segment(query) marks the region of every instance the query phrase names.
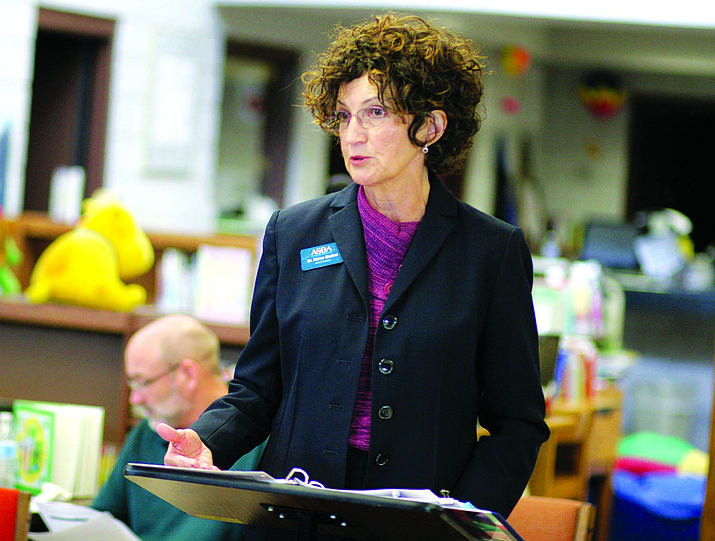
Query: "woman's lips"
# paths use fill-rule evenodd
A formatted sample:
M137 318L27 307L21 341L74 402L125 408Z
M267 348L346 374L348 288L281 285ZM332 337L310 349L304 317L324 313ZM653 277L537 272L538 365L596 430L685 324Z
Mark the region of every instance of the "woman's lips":
M352 156L350 159L351 164L358 166L361 165L366 162L369 158L366 156Z

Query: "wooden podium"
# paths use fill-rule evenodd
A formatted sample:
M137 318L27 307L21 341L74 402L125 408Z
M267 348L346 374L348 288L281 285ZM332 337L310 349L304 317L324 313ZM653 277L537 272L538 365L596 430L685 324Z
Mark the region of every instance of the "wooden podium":
M130 463L124 468L125 477L192 516L270 528L297 531L300 540L315 540L319 534L370 541L418 541L422 540L459 541L493 540L498 541L524 541L499 514L486 511L457 509L434 502L372 495L367 491L350 491L321 488L274 479L261 472L213 471L144 464Z

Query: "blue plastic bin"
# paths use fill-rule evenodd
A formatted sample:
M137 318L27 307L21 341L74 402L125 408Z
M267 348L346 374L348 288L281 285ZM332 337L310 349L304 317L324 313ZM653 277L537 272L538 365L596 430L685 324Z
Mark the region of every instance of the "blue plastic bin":
M636 475L630 472L618 471L613 474L613 489L614 493L610 541L672 541L676 539L680 541L698 541L700 522L705 495L706 477L683 475L668 473L653 473L642 475Z

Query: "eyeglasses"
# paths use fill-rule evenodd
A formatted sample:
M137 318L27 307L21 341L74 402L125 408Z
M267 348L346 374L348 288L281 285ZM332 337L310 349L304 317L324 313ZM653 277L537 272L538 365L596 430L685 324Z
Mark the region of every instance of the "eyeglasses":
M150 378L140 380L129 378L127 383L131 390L137 390L146 388L153 384L162 378L172 373L178 369L182 364L178 363L171 366L167 370L160 374Z
M329 126L334 133L339 133L345 131L348 127L351 119L355 117L358 123L362 128L367 129L380 128L390 113L384 107L378 106L371 106L361 109L354 114L344 111L336 111L331 115Z

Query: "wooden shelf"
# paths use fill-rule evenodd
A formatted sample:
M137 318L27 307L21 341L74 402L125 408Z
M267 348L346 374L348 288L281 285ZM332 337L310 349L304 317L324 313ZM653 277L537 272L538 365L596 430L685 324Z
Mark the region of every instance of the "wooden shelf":
M160 232L146 232L155 251L155 263L150 271L132 282L142 285L147 290L147 302L151 304L155 300L157 280L156 276L157 268L165 249L174 248L189 254L195 253L202 244L217 246L227 246L247 249L256 257L258 240L256 236L219 233L211 235L197 235ZM24 257L22 262L16 273L23 290L29 285L30 277L36 261L51 242L59 236L71 230L73 226L53 222L46 214L38 212L27 212L14 220L8 221L9 229Z
M0 297L0 321L29 325L70 329L81 331L122 335L127 337L140 327L165 314L151 307L145 306L128 313L93 309L70 305L50 304L31 304L21 297ZM206 325L214 331L223 345L244 346L250 335L248 327L234 326L204 321Z
M85 331L118 334L124 334L130 326L131 314L111 311L96 310L74 306L53 304L33 304L28 302L22 297L2 297L0 301L0 320L13 323L60 328L66 328Z
M165 314L149 304L126 313L53 303L33 304L20 295L15 297L0 297L0 396L7 399L20 398L101 406L105 408L104 440L109 443L120 444L132 423L128 403L129 395L124 376L123 352L127 339L140 327ZM17 273L23 290L28 286L30 276L38 257L53 240L72 229L70 225L54 223L41 213L27 213L9 223L10 230L24 256L23 264ZM226 234L204 236L162 233L148 233L158 263L166 248L175 248L192 255L203 244L240 247L250 250L255 256L257 249L257 237ZM248 326L237 326L209 321L203 321L219 338L223 355L233 359L249 339ZM153 302L156 286L156 265L136 282L147 289L148 302Z
M249 235L241 235L222 233L210 235L198 235L157 232L146 232L155 250L161 250L171 247L186 251L195 251L198 246L203 243L221 246L236 246L248 249L255 252L256 244L256 237ZM17 234L36 239L53 240L60 235L74 228L70 225L53 222L45 213L28 211L17 219L10 222L14 227Z

